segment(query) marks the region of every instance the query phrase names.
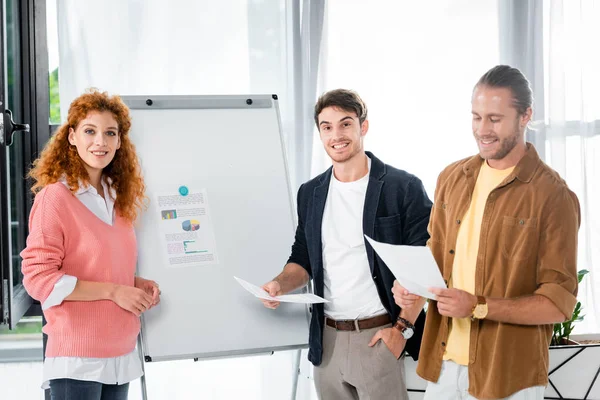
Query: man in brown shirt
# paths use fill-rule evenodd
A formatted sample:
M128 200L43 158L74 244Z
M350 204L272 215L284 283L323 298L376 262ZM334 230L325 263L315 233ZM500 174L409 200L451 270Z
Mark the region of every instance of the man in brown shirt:
M449 289L431 289L437 300L429 302L417 373L429 382L425 400L462 399L542 399L548 381L549 347L553 324L570 318L576 301L577 287L577 234L580 223L580 210L577 198L560 176L540 159L533 145L525 141L525 131L532 115L532 94L529 83L519 70L506 66L496 66L483 75L475 87L472 98L472 128L479 150L478 155L451 164L439 175L429 227L430 239L428 243ZM403 308L422 307L425 300L409 293L396 282L393 290L396 303Z

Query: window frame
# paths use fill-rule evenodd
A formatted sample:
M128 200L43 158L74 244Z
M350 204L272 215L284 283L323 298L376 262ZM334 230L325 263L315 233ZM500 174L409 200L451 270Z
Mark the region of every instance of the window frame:
M12 108L19 109L22 118L18 122L30 124L30 132L17 132L25 137L20 155L22 171L27 171L39 154L50 137L49 112L49 76L46 13L46 0L7 0L12 2L17 25L17 39L20 44L14 53L19 70L19 85L14 89L18 91L17 104L11 104ZM10 193L10 175L6 145L0 145L0 174L2 178L0 187L0 265L2 283L0 291L1 306L0 326L14 328L23 315L27 314L34 302L26 292L22 284L14 286L12 259L15 256L12 251L11 225L9 214L11 198L16 198L18 223L22 228L17 233L23 244L28 233L28 220L33 198L30 188L31 183L27 182L19 193ZM3 60L0 70L0 110L4 115L5 100L7 96L7 81L4 61L7 56L5 44L6 7L0 11L0 21L2 26L0 50ZM37 307L30 310L41 316L41 309Z
M553 138L553 130L560 130L561 134L557 135L561 137L566 136L577 136L588 137L600 135L600 120L588 121L580 121L572 120L567 122L559 127L553 128L552 125L547 123L542 126L536 134L543 134L544 139ZM582 134L582 130L587 133Z

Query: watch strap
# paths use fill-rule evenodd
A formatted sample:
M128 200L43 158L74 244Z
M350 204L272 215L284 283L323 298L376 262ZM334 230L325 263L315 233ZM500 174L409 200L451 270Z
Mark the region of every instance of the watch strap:
M396 322L394 326L395 328L401 330L399 331L403 331L406 329L411 329L414 331L416 330L415 326L409 321L407 319L400 317L398 317Z

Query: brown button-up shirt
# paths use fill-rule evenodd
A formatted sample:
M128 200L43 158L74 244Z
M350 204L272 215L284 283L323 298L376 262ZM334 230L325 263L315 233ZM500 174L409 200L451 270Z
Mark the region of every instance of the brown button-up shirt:
M560 176L540 159L534 147L528 143L527 152L507 178L491 192L487 200L482 221L475 280L475 294L493 298L516 298L535 294L544 296L551 300L566 317L570 318L576 302L577 286L577 235L580 223L580 209L578 199ZM553 325L513 325L484 319L471 324L469 356L469 394L480 399L494 399L507 397L519 390L548 383L549 347ZM451 278L455 249L460 222L468 208L482 162L478 155L449 165L439 176L429 225L430 239L428 243L446 282ZM451 319L440 315L435 301L431 301L428 308L417 373L427 381L438 382Z

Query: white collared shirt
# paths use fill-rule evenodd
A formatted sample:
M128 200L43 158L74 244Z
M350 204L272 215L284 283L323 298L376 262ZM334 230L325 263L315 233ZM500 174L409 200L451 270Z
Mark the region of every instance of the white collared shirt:
M109 358L54 357L48 357L44 360L42 389L48 389L50 380L64 378L99 382L105 384L123 384L134 380L143 375L141 360L136 349L130 353L119 357ZM110 180L101 179L104 192L104 198L98 194L97 190L91 185L85 186L81 184L75 195L81 202L101 220L109 225L113 226L115 213L114 208L116 197L116 192L110 185ZM42 305L43 310L59 305L72 293L77 282L77 277L65 275L58 280L49 296ZM61 183L68 187L66 180L61 178Z

